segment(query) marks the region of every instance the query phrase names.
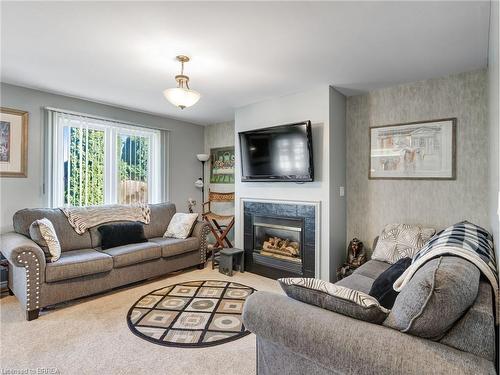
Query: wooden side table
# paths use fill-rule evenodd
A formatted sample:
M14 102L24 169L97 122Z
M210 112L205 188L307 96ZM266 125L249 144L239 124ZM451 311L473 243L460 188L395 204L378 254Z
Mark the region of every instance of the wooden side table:
M239 260L237 267L240 272L244 273L244 250L235 248L225 248L220 250L219 257L219 272L232 277L235 265L234 261Z

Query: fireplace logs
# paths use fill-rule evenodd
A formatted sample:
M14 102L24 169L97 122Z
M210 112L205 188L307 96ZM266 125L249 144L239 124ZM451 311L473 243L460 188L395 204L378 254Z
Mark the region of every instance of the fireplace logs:
M267 240L262 243L263 251L270 253L290 257L299 257L300 253L300 247L299 243L278 237L275 236L271 237L269 236Z

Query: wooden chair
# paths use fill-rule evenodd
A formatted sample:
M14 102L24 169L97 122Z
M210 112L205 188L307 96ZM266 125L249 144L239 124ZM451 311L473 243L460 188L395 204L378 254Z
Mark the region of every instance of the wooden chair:
M212 251L211 259L212 261L212 270L216 262L215 257L215 253L225 247L233 248L231 241L226 237L234 225L235 221L235 215L220 215L212 212L212 203L230 202L234 202L235 196L234 192L225 193L217 192L213 192L209 190L208 201L203 203L202 209L203 207L202 218L209 224L211 232L214 236L216 243ZM206 210L206 206L208 206L208 210Z

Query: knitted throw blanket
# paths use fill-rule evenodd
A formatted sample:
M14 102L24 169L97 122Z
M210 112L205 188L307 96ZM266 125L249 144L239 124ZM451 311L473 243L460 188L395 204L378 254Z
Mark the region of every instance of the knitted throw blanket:
M78 234L82 234L90 228L104 223L116 221L138 221L148 225L150 221L150 208L148 204L132 205L120 205L116 204L114 205L88 206L86 207L66 207L60 208L67 218L70 224Z
M463 258L471 262L478 267L478 268L491 284L495 295L496 325L500 322L499 309L499 282L495 257L493 241L491 234L484 229L474 224L465 221L456 224L442 231L436 235L415 255L409 268L397 279L393 285L393 289L399 292L407 284L418 269L428 261L434 258L445 255L451 255Z

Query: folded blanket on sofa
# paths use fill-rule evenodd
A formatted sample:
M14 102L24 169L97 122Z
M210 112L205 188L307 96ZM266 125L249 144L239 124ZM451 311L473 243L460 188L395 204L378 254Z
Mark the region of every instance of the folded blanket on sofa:
M148 225L150 221L150 208L148 204L130 205L121 205L115 204L113 205L90 206L84 207L66 207L60 208L67 218L70 224L78 234L82 234L90 228L100 224L116 221L138 221Z
M491 284L495 295L496 323L498 326L500 320L499 311L499 283L492 235L484 229L474 224L464 221L443 230L433 237L414 257L411 265L395 282L393 286L394 290L399 292L409 281L418 269L428 261L439 256L448 255L457 256L465 259L475 264Z

